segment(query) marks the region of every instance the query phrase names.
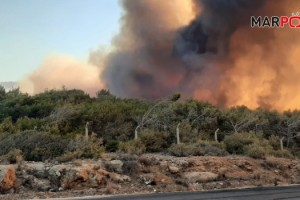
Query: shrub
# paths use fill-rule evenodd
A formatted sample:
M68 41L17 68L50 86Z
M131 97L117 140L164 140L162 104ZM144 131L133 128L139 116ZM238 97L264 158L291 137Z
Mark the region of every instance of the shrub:
M105 148L107 152L116 152L118 150L118 146L119 142L115 140L110 140L112 141L108 141L105 146Z
M228 136L226 136L224 140L224 143L226 147L226 149L229 153L238 154L244 154L245 152L245 147L248 145L252 144L257 141L258 141L258 137L255 134L251 133L239 133Z
M77 150L72 152L67 152L61 156L60 156L57 158L55 159L59 162L68 162L81 158L82 154L82 152L78 150L77 152Z
M140 139L145 146L147 152L160 152L168 148L169 146L167 140L168 142L168 134L163 132L157 132L150 130L146 130L140 133Z
M19 131L24 131L33 130L41 127L44 122L43 120L30 118L26 117L22 117L24 118L19 118L16 123L16 126Z
M225 151L219 148L206 144L173 144L168 150L168 151L171 155L180 157L191 156L206 156L204 155L213 156L223 156L228 155L228 152Z
M261 159L265 158L266 153L264 148L260 146L257 144L252 144L250 145L245 148L245 152L247 156L257 159Z
M1 156L1 160L3 160L9 162L10 164L14 164L19 162L23 160L23 158L22 151L18 149L14 149L10 151L5 155Z
M120 152L131 154L135 154L139 155L144 153L146 149L145 145L139 140L133 140L135 141L121 142L119 144L119 148L118 148Z
M102 144L104 144L103 143L102 139L97 138L95 135L93 135L87 140L81 135L77 135L75 139L76 140L71 140L68 145L67 150L68 152L66 156L71 155L76 156L73 158L88 158L93 159L100 158L102 153L105 151L105 150Z
M137 173L139 170L139 164L137 160L125 160L127 161L123 161L123 163L122 170L124 174L129 175L135 175L139 173Z
M16 131L16 127L14 125L11 117L8 117L7 119L6 117L0 125L0 132L3 133L15 133Z
M289 151L285 149L286 150L276 150L269 152L269 155L276 157L285 158L293 158L293 156Z
M280 150L280 137L272 135L269 137L269 143L273 148L275 150Z
M0 155L4 155L12 150L16 149L20 149L23 153L24 159L31 161L43 161L47 159L51 159L61 155L65 152L66 147L69 141L59 136L55 136L47 133L32 131L27 131L15 134L7 134L1 138L0 143Z
M193 145L181 144L173 144L168 150L169 153L174 156L180 157L193 156L200 155L200 149Z
M223 149L221 149L217 147L209 145L201 148L204 150L202 150L204 155L207 156L205 155L210 156L225 156L229 155L229 153Z
M224 142L209 141L205 140L199 140L197 143L202 145L211 146L221 149L225 150L226 148L225 144L224 143Z

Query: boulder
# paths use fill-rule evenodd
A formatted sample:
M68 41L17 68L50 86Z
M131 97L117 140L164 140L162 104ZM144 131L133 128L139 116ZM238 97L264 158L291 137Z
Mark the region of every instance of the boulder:
M14 166L10 165L1 165L0 168L0 192L3 193L11 189L15 186L16 180L16 171Z
M50 168L48 172L48 179L50 180L52 188L58 189L59 188L62 177L63 177L67 170L71 169L74 167L71 165L67 165L61 164L63 165L56 165Z
M48 177L48 173L45 163L40 162L37 162L33 163L27 163L25 167L25 169L27 173L34 176L38 178L46 178Z
M131 178L129 176L117 174L115 173L110 173L109 176L110 180L111 180L116 183L130 182L131 180Z
M76 168L68 169L66 170L64 175L61 180L61 187L63 187L65 189L79 189L83 187L84 183L86 183L89 179L90 170L84 168L78 167Z
M122 167L123 169L123 165L124 163L120 160L110 160L112 161L107 161L106 163L106 167L108 171L112 171L114 172L121 173L123 172Z
M50 190L51 188L50 184L50 180L46 179L39 179L32 175L23 175L22 180L23 178L23 185L30 188L34 190L45 192Z
M217 174L210 172L187 172L185 173L184 174L184 179L185 177L188 181L188 182L192 183L199 182L203 183L217 180L218 176Z
M180 172L180 168L179 168L175 166L169 166L168 169L169 167L169 172L173 174L176 174Z

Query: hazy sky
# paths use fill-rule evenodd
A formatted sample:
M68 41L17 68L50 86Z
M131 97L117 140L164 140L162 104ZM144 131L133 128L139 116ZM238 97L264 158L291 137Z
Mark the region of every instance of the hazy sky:
M109 45L110 39L118 32L118 28L121 11L118 0L0 0L0 81L14 81L18 80L39 66L47 55L70 55L82 60L86 60L91 49L95 49L101 45Z

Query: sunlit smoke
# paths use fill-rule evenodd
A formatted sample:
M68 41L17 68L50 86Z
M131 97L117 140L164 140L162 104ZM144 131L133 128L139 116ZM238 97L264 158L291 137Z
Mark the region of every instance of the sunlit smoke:
M73 58L66 56L51 56L45 60L43 64L35 71L19 83L21 91L26 92L30 94L34 94L42 92L46 89L61 89L63 86L67 89L81 89L93 96L96 94L96 91L99 91L103 86L100 81L99 76L100 70L96 66L82 62Z

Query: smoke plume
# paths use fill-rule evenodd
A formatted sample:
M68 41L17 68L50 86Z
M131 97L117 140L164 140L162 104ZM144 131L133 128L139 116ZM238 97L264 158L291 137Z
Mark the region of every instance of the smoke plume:
M245 105L251 108L263 107L280 110L300 108L300 94L296 93L300 89L299 46L300 39L299 30L289 29L250 29L250 16L260 16L285 15L290 16L292 12L298 11L297 2L289 0L138 0L121 0L124 11L121 21L120 33L112 40L112 51L103 57L103 53L93 52L90 59L90 64L76 63L71 65L60 60L47 60L42 67L27 78L32 84L35 92L54 86L58 87L62 85L81 88L93 93L103 87L109 89L113 94L124 97L132 97L152 99L163 98L178 91L186 98L194 98L207 101L222 107ZM95 65L104 70L99 73L96 69L77 67ZM85 80L82 76L90 78Z
M21 91L26 92L32 94L40 93L47 89L60 89L64 87L68 89L81 89L92 95L102 87L99 77L100 70L95 66L82 62L71 57L65 56L51 56L45 60L43 64L35 71L27 77L20 82L20 87Z
M297 30L287 29L250 29L250 16L290 15L296 7L296 2L285 0L210 0L172 1L147 0L139 1L123 0L123 6L126 12L122 19L122 26L120 34L115 38L114 45L116 50L107 57L105 70L101 77L112 92L120 96L146 98L161 98L175 92L180 92L186 97L192 97L202 100L206 100L223 107L238 105L245 105L251 108L261 107L281 110L300 107L300 95L296 94L297 89L300 88L300 81L298 77L300 70L297 66L299 59L296 53L300 51L298 47L300 37ZM178 21L181 17L185 18L183 22ZM183 12L190 9L189 14Z

